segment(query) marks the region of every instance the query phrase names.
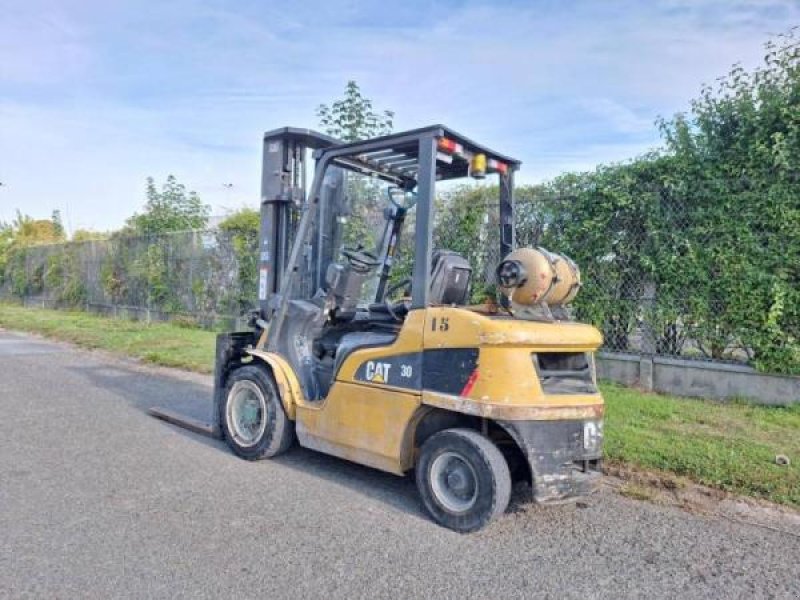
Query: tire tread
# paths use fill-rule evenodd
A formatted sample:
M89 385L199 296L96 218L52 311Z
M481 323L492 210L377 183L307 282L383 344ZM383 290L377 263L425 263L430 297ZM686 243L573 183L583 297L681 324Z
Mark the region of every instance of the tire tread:
M228 377L225 388L224 402L220 406L220 421L223 437L230 448L236 455L247 460L260 460L277 456L287 451L292 445L295 439L294 424L287 416L281 401L278 387L271 372L266 368L259 365L248 364L233 371ZM267 402L274 403L275 418L273 423L268 423L265 429L265 437L269 431L269 443L259 443L252 447L243 448L237 445L228 431L226 416L228 396L235 381L247 379L257 384L266 395L269 391Z
M423 501L429 513L442 525L463 533L472 532L482 528L505 512L510 499L512 482L508 465L502 453L492 441L475 430L463 428L454 428L440 431L429 438L423 445L417 471L417 484ZM426 454L439 446L443 439L451 436L467 442L478 454L491 473L494 485L490 509L476 518L468 519L464 516L447 515L433 503L432 494L428 489L427 476L427 462Z

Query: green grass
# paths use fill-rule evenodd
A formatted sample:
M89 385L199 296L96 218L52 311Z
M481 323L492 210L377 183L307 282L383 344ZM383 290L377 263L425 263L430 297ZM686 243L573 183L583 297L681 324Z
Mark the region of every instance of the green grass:
M709 486L800 507L800 405L785 408L760 406L740 402L724 403L644 393L607 382L601 386L607 405L605 425L605 450L607 459L645 468L672 472ZM776 454L785 454L794 462L788 467L775 465Z
M215 332L178 326L167 323L148 323L100 317L82 312L70 312L28 308L0 303L0 327L38 333L56 339L73 343L84 348L109 350L155 364L206 373L212 373L215 349Z
M607 404L605 428L607 459L632 466L675 473L706 485L789 505L800 507L800 404L790 408L763 407L741 403L721 403L646 393L605 382L601 387ZM151 324L98 317L84 313L31 309L0 303L0 327L34 332L89 348L104 349L135 357L151 363L208 373L213 369L215 333L168 324ZM785 454L793 461L791 466L783 467L773 464L776 454Z

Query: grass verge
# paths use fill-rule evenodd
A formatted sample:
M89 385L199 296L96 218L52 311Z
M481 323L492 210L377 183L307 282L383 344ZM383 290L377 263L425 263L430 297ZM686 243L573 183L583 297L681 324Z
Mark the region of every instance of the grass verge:
M606 403L605 434L605 451L607 459L649 469L667 471L685 476L699 483L732 492L767 499L774 502L800 507L800 405L785 408L761 406L739 402L724 403L647 393L606 382L602 387ZM774 463L777 454L787 455L792 461L791 466L780 466Z
M709 486L800 508L800 405L788 408L765 407L741 403L721 403L646 393L606 382L601 386L606 401L605 442L606 456L609 460L643 468L672 472ZM151 324L98 317L84 313L32 309L0 303L0 327L35 332L87 348L110 350L156 364L207 373L213 370L215 333L168 324ZM790 466L776 466L774 457L779 454L786 455L793 461ZM642 492L632 488L631 495L640 496Z
M212 373L215 349L215 333L198 329L182 327L167 323L148 323L101 317L82 312L71 312L28 308L0 303L0 326L13 330L34 332L56 339L73 343L83 348L108 350L136 358L154 364L185 369L203 373Z

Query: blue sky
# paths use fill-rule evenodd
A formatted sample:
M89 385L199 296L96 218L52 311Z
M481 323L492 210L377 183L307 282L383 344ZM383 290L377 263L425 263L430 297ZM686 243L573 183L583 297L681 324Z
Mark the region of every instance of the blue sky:
M246 204L257 206L261 131L284 125L316 127L315 106L339 97L348 79L355 79L378 108L395 109L397 130L441 122L523 162L520 180L533 183L567 170L592 169L597 163L626 159L659 144L654 118L685 110L704 82L711 82L737 61L750 68L761 60L766 39L800 22L800 2L786 0L532 1L525 2L431 1L381 2L287 1L214 1L0 0L0 193L0 220L11 220L16 209L41 218L60 208L70 227L115 228L142 204L145 177L161 179L171 172L213 206L216 214Z

